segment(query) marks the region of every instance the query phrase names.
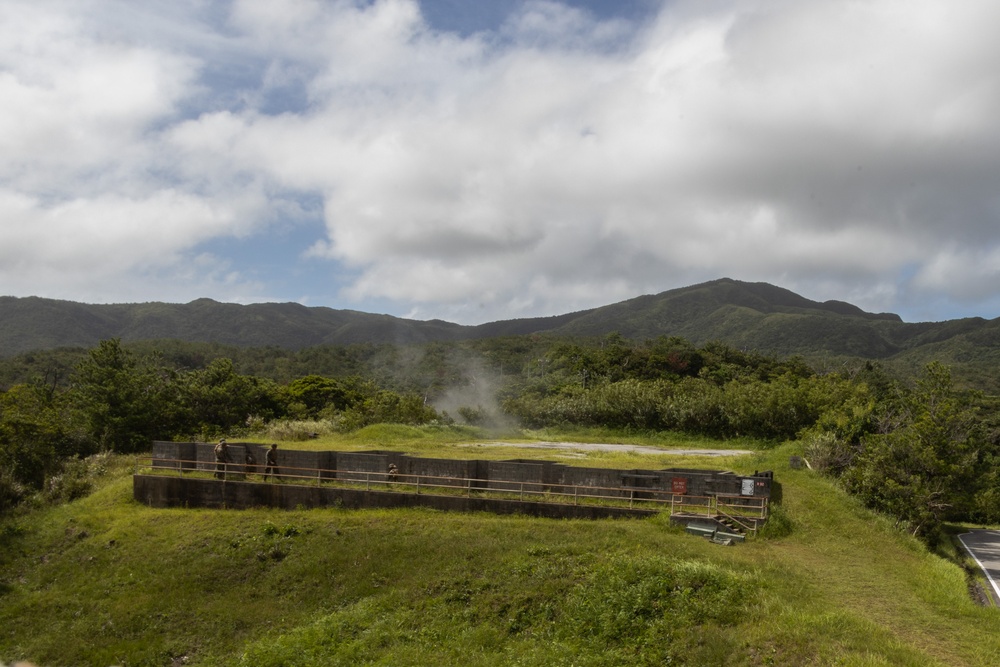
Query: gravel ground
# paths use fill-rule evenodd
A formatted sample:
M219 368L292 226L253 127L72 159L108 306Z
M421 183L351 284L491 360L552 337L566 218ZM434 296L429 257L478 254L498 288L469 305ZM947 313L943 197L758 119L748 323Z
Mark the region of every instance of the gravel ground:
M586 451L628 451L647 454L693 455L713 457L736 456L754 454L752 450L730 449L664 449L646 446L626 444L583 443L567 442L536 442L530 443L493 442L489 443L477 443L465 446L502 446L532 449L556 449Z

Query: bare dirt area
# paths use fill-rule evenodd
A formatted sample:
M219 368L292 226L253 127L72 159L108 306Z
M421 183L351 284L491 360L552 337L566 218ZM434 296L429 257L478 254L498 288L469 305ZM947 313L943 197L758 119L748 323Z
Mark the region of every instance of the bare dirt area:
M528 449L556 449L574 451L614 451L666 455L687 455L713 457L723 457L754 454L753 450L731 449L702 449L674 448L666 449L647 446L626 444L561 442L538 442L526 443L504 442L488 442L467 446L495 446L512 447Z

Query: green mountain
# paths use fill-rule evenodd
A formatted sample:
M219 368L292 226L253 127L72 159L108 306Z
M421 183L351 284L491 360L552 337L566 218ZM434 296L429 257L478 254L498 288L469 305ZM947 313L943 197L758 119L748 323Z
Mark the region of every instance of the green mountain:
M816 302L774 285L723 279L644 296L597 308L550 317L517 319L467 326L437 320L419 321L355 311L286 303L239 305L201 299L185 304L156 303L93 305L38 298L0 297L0 358L53 347L91 347L103 339L118 338L126 342L171 339L192 342L211 342L244 347L277 347L294 350L324 344L380 343L411 344L545 333L559 336L598 337L614 332L635 340L677 335L698 344L714 341L774 355L802 355L811 359L859 358L889 360L907 367L918 367L933 359L961 367L963 373L988 383L1000 366L1000 319L971 318L931 323L905 323L895 314L867 312L842 301Z
M884 333L906 326L897 315L867 313L852 305L838 301L814 302L787 290L764 283L747 283L724 278L707 283L639 297L611 305L554 318L516 321L522 324L521 334L544 331L573 336L602 336L615 331L632 339L647 339L663 335L684 337L696 344L717 340L736 346L777 354L806 354L819 353L884 358L903 349ZM475 327L486 337L513 332L513 326L502 327L502 322Z
M24 298L0 297L0 356L11 356L24 352L59 347L92 346L104 339L119 338L124 341L174 339L191 342L210 342L249 347L276 346L295 349L325 344L347 344L359 342L377 342L407 344L431 341L456 339L463 327L440 321L423 322L348 310L304 306L292 303L276 303L245 305L221 303L208 299L199 299L186 304L151 303L95 305L33 297Z

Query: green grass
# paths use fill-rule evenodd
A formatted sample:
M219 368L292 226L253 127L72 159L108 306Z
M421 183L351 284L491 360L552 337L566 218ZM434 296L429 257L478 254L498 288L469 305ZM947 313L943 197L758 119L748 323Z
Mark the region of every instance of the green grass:
M317 438L304 441L249 436L244 440L263 443L276 441L283 447L304 450L360 451L389 449L423 457L494 460L521 459L549 460L572 465L626 469L639 468L695 467L751 472L755 469L764 469L759 462L769 443L744 439L722 441L676 433L638 434L605 429L541 430L515 430L504 432L494 432L467 426L411 426L395 424L378 424L347 434L327 433ZM539 442L566 443L608 443L638 445L663 449L661 454L653 455L622 451L597 451L559 447L539 448ZM677 452L689 449L718 449L759 451L757 456L725 456L709 458Z
M419 510L157 510L132 502L128 461L110 466L93 494L69 504L37 510L0 525L0 663L28 658L41 665L167 665L183 659L188 665L304 666L309 665L994 665L1000 663L1000 614L970 601L962 568L934 554L842 494L833 484L809 471L787 468L794 444L734 460L744 468L774 468L784 500L768 536L726 548L683 533L662 517L645 520L568 521ZM467 440L396 430L382 445L423 455L468 455ZM636 458L637 467L658 467L663 455ZM359 441L325 444L353 448ZM541 459L546 451L522 450Z

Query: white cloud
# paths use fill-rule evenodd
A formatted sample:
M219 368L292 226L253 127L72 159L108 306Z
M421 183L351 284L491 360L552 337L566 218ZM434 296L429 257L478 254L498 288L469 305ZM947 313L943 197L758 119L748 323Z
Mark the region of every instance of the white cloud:
M677 25L674 14L666 11L630 55L587 55L558 48L502 51L471 74L475 83L445 86L449 105L397 90L397 112L385 107L366 150L327 199L332 256L372 267L353 288L353 295L433 302L432 283L449 285L437 298L475 302L495 298L497 308L517 300L540 274L571 282L596 295L610 265L634 288L656 287L659 261L670 266L726 274L806 276L817 270L870 279L920 257L914 234L932 244L937 221L907 197L913 156L933 180L942 176L919 147L941 131L931 102L940 90L928 85L925 44L943 38L941 29L916 8L917 25L907 24L909 9L883 4L870 9L799 3L774 14L731 11ZM888 81L896 96L883 101L886 75L862 71L866 59L892 71ZM628 265L599 252L609 247L651 260ZM568 263L562 257L599 260L560 276ZM887 43L879 29L899 29L902 41ZM324 111L337 119L357 110L335 106ZM551 313L560 306L542 297L535 302Z
M0 155L0 179L27 191L46 191L62 195L97 177L137 166L133 161L147 150L142 137L151 124L172 115L196 74L196 64L190 57L158 51L134 44L102 40L86 32L78 17L52 12L60 4L10 2L0 9L0 87Z
M302 196L321 197L327 237L312 240L308 257L350 269L341 293L354 304L390 300L403 313L470 321L559 313L722 276L774 282L814 298L856 298L860 306L880 310L909 307L921 292L990 305L997 285L1000 150L999 44L990 31L1000 20L1000 6L985 0L948 4L930 0L670 2L645 26L598 19L557 2L528 2L495 31L462 37L428 26L415 0L234 1L224 16L193 0L167 10L154 3L10 1L0 10L0 206L4 208L1 278L16 265L23 290L31 294L32 276L60 296L73 298L77 267L89 269L90 294L123 281L161 291L156 280L217 291L198 295L226 300L269 291L266 285L216 272L203 284L194 277L201 243L268 234Z
M952 243L946 244L924 262L914 280L915 287L926 290L931 293L945 295L964 302L973 302L986 299L1000 293L1000 248L995 245L983 248L965 247Z
M0 191L0 218L6 222L0 229L0 278L13 281L16 275L36 272L57 274L65 272L90 281L100 280L115 281L124 273L141 268L160 268L172 266L180 260L182 251L198 242L238 231L236 223L242 209L250 209L263 202L245 201L218 208L212 203L180 192L161 190L144 199L129 199L112 194L48 205L17 193Z

